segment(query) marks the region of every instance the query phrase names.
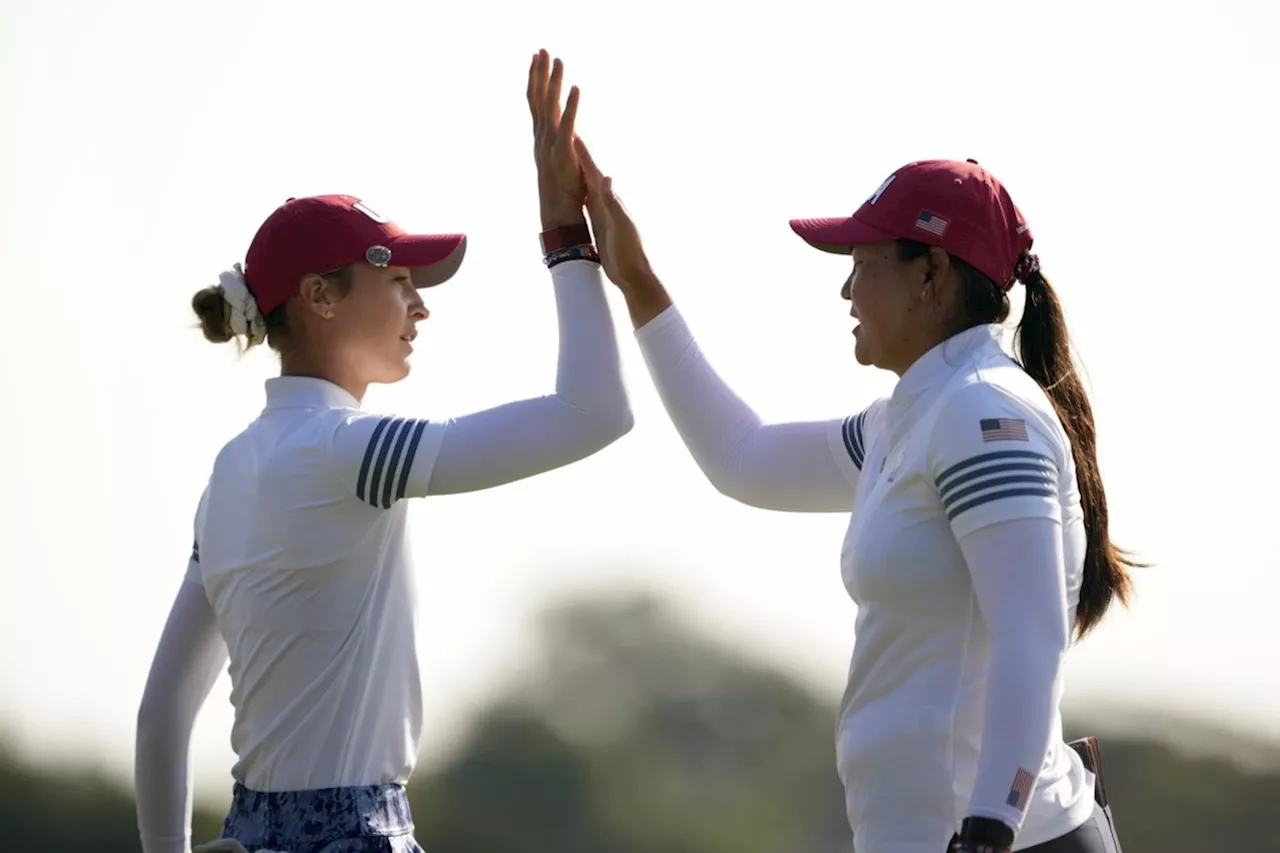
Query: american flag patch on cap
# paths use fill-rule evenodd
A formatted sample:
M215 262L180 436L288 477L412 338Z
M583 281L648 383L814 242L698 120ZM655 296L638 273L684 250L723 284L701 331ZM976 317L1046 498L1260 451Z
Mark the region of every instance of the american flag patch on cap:
M1031 773L1020 767L1015 776L1006 803L1020 811L1025 811L1028 803L1030 794L1035 780Z
M980 420L980 428L983 442L1004 441L1029 441L1026 423L1024 419L995 418Z
M920 213L915 223L915 227L938 237L942 237L949 226L949 221L929 211L925 210Z

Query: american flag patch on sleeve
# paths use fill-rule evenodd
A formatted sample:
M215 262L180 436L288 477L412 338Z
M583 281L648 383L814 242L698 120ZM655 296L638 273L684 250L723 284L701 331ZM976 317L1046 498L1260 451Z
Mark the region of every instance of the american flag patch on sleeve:
M983 442L1006 441L1029 441L1026 423L1024 419L995 418L980 420L980 429Z
M1031 791L1035 780L1032 774L1024 769L1019 767L1012 784L1006 803L1020 811L1026 811Z

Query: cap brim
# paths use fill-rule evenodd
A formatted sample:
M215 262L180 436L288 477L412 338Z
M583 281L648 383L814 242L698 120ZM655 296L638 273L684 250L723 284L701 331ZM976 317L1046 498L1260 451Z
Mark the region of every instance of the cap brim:
M789 222L793 231L812 246L822 251L837 254L851 254L854 246L890 242L896 239L894 236L866 224L851 216L850 217L794 219Z
M448 280L458 271L465 255L466 247L466 236L459 234L442 235L405 235L397 238L388 245L391 250L390 265L410 268L413 285L417 288L432 287Z

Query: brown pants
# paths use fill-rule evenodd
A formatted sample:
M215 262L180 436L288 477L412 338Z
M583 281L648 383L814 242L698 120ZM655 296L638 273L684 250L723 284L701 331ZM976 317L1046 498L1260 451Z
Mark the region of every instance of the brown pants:
M1025 849L1020 853L1122 853L1115 830L1106 790L1100 753L1096 738L1089 737L1069 744L1081 757L1085 767L1095 774L1095 809L1090 819L1072 832L1030 848Z

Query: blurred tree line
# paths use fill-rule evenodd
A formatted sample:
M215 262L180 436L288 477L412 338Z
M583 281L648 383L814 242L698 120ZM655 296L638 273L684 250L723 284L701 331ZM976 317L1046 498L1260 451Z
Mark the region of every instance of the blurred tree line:
M420 768L410 788L419 840L429 853L849 853L850 843L832 751L836 709L784 675L692 632L653 600L631 600L567 604L549 613L541 626L539 661L480 717L453 755L439 766ZM1280 762L1260 754L1271 747L1253 746L1256 770L1248 771L1222 758L1192 757L1167 747L1168 733L1161 740L1103 739L1108 778L1126 853L1280 852ZM139 850L131 793L100 775L74 769L32 768L0 754L0 850L18 853L133 853ZM197 842L217 837L222 815L199 809L194 823Z

